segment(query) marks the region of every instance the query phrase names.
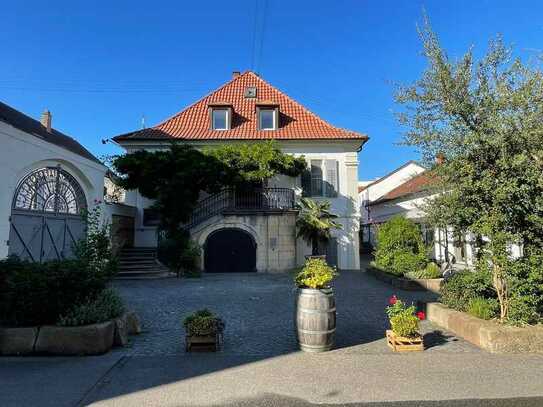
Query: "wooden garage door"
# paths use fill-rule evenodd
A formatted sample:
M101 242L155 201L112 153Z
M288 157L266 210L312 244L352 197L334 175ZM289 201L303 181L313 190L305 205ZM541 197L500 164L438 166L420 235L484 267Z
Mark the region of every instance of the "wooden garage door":
M86 226L82 215L86 207L86 200L82 189L73 176L58 166L44 168L34 171L26 176L18 185L13 201L10 223L9 246L8 255L15 255L23 259L34 261L45 261L73 257L73 245L85 236Z

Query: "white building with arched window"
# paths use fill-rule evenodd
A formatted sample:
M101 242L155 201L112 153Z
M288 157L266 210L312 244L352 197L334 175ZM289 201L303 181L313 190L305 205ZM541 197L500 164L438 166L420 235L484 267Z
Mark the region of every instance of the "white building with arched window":
M70 257L73 242L81 238L84 233L84 226L81 216L81 211L102 202L104 194L104 178L107 168L93 155L74 139L52 128L50 111L44 112L40 122L0 102L0 172L2 179L0 186L0 259L12 254L28 260L39 261Z

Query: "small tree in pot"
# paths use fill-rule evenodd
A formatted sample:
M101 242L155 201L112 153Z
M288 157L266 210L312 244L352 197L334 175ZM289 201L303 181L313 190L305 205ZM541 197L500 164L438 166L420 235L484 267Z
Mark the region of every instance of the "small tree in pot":
M337 275L336 270L328 265L323 258L311 258L306 261L305 266L295 275L295 282L298 287L298 293L296 303L296 322L298 342L302 350L309 352L321 352L330 350L334 346L336 321L335 300L334 293L330 284Z
M327 242L331 237L331 229L341 229L341 225L333 220L338 216L330 212L331 205L329 201L317 201L306 198L301 198L297 207L300 211L296 224L298 230L297 235L312 245L312 256L323 255L319 252L322 244Z

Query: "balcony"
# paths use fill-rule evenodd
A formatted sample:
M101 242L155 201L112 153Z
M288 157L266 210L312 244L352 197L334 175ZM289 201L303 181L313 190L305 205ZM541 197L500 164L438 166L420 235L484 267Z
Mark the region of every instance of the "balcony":
M184 227L185 229L189 229L211 217L220 214L232 214L285 211L294 209L295 205L295 194L293 189L285 188L263 188L252 190L243 190L225 189L218 193L207 197L200 201L194 210L190 219Z

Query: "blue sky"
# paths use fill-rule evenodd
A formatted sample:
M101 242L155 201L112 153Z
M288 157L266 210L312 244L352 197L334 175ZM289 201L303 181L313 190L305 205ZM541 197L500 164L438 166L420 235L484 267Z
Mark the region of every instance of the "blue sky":
M401 139L401 132L392 113L399 108L393 102L394 83L410 83L419 77L425 65L416 28L425 9L438 36L451 56L459 56L472 44L479 55L485 50L489 39L500 32L522 57L529 58L541 50L543 2L406 0L359 1L283 1L279 0L195 1L38 1L5 2L0 11L2 50L0 62L0 100L36 118L46 107L53 112L53 126L76 138L97 155L121 152L114 145L101 145L99 140L140 128L142 114L150 126L173 114L228 80L233 70L256 69L267 80L333 124L368 134L371 139L360 154L359 179L371 179L387 173L408 160L419 158L415 151L395 144Z

